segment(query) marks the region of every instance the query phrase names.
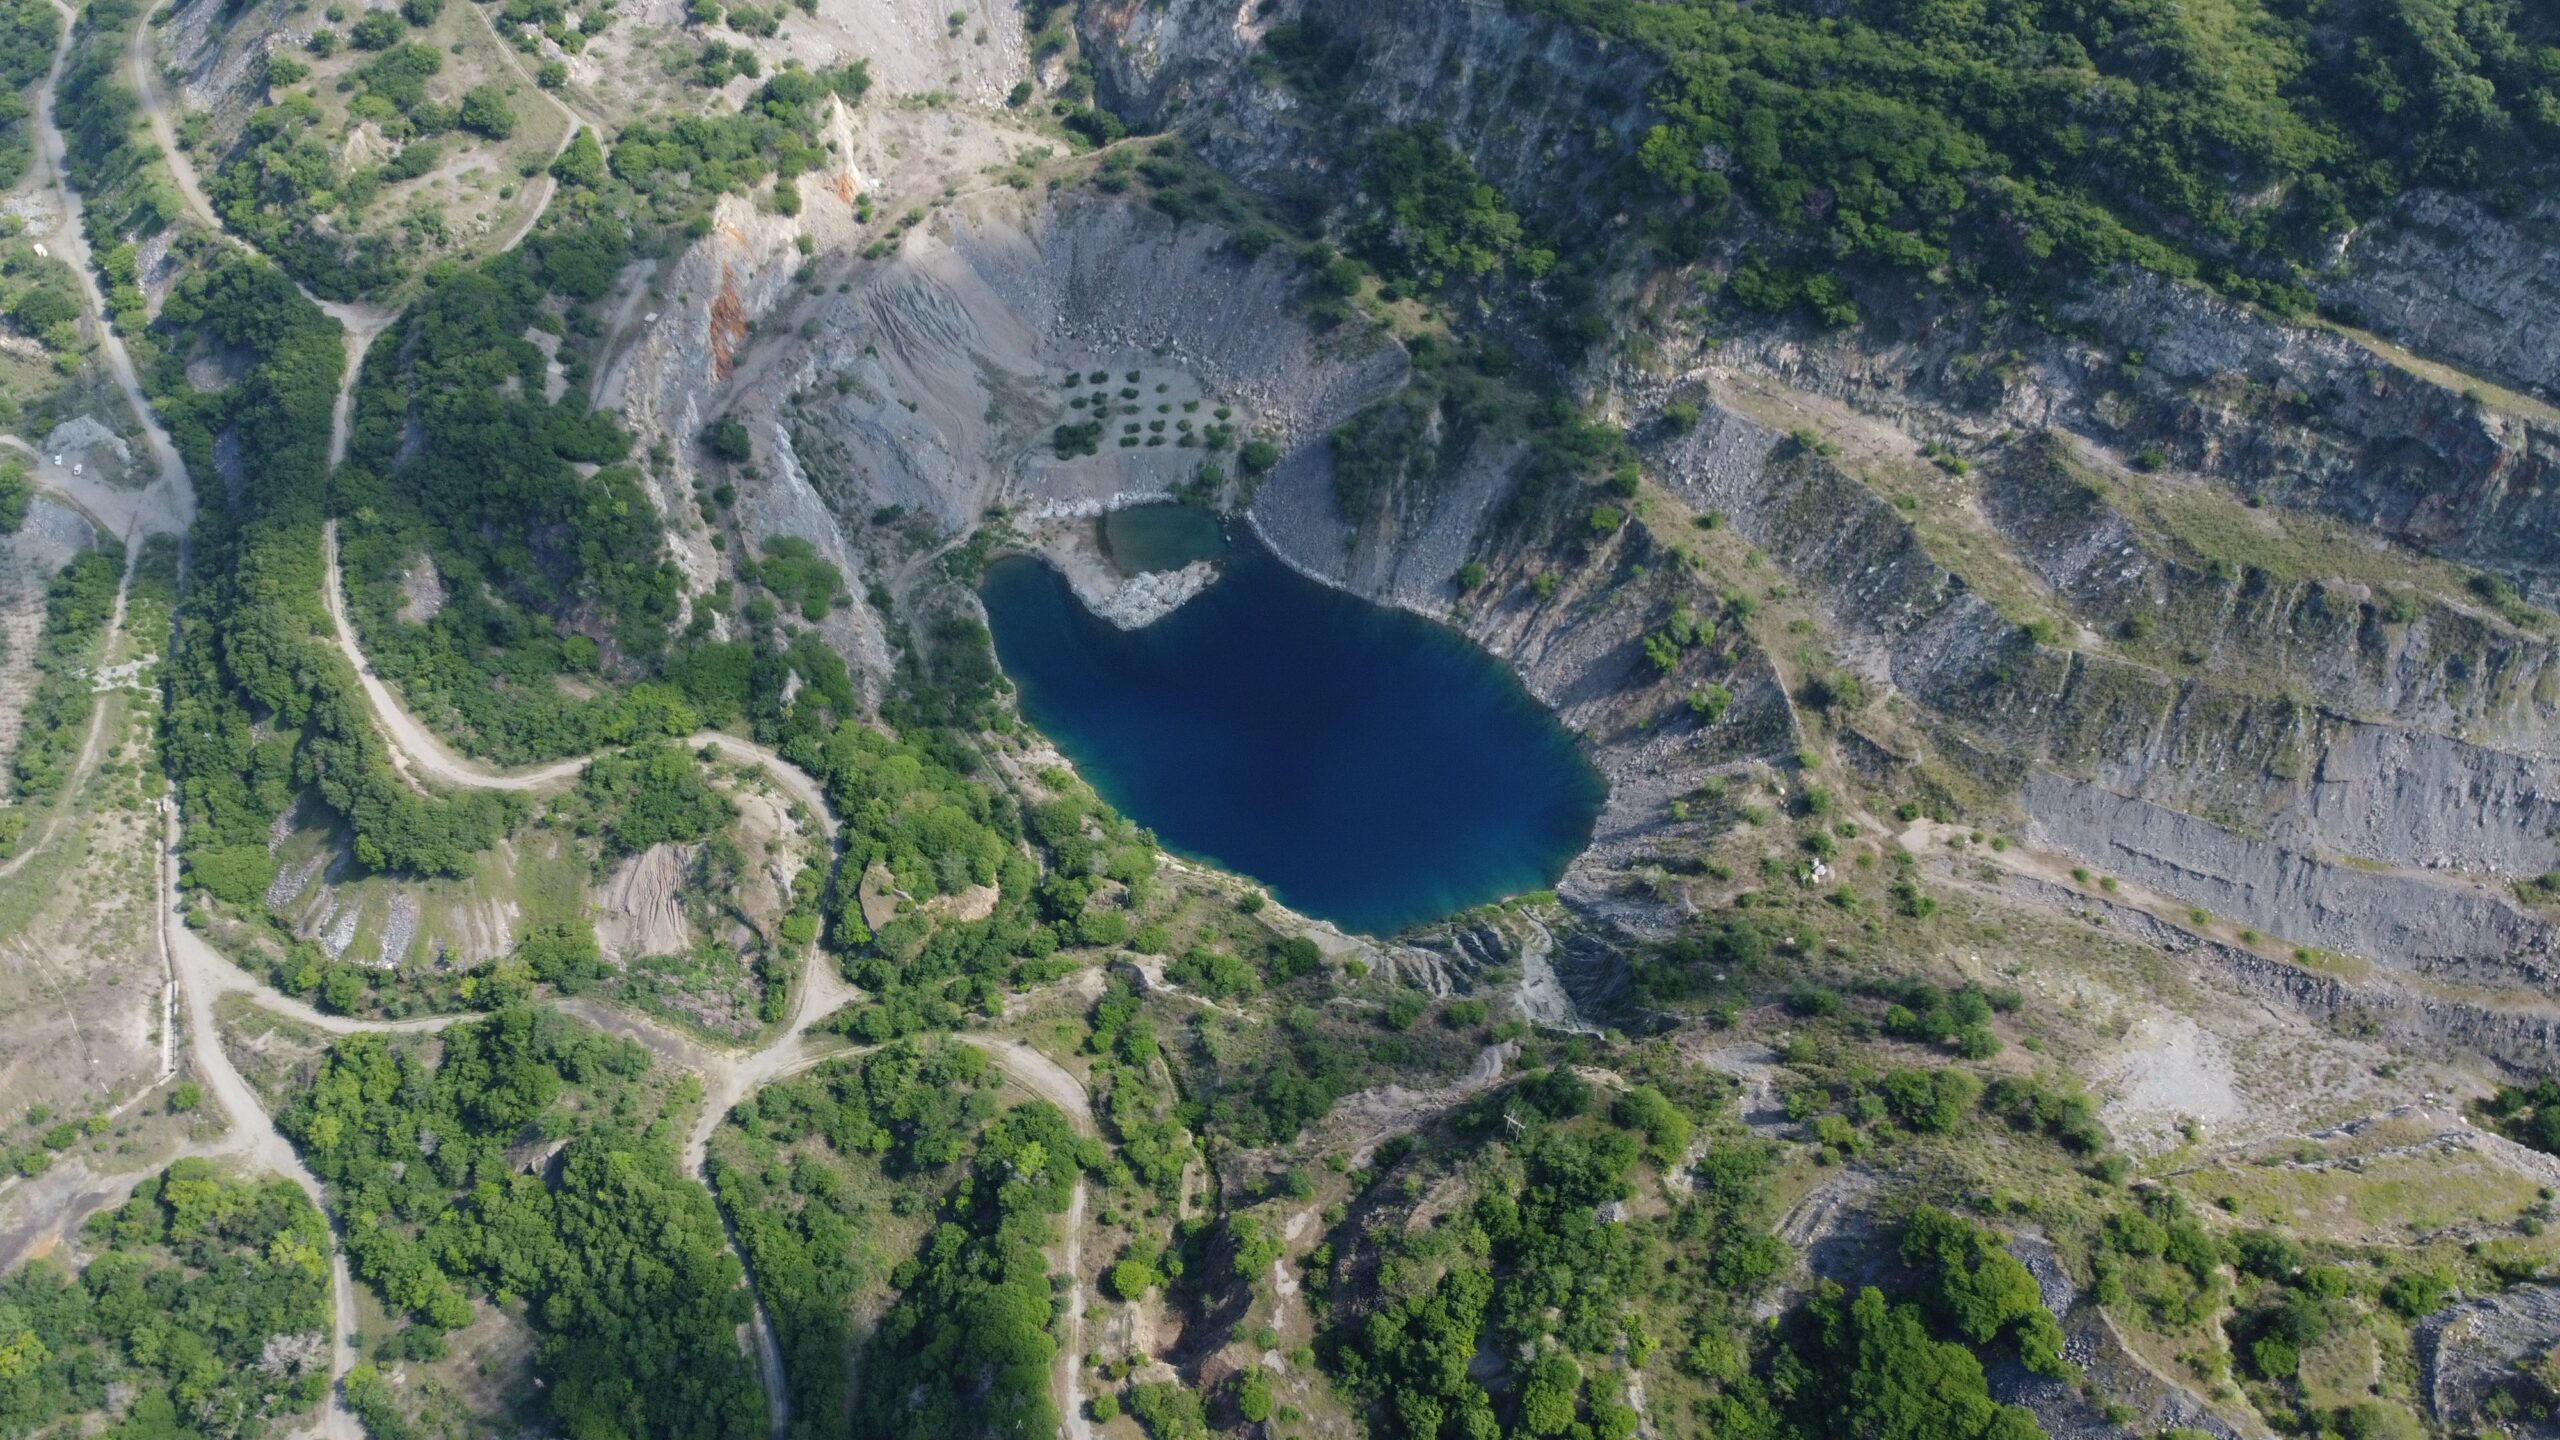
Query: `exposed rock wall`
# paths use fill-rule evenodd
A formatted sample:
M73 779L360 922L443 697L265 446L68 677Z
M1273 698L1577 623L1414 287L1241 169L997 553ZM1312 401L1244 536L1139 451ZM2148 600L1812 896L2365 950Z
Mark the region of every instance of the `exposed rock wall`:
M2348 338L2316 329L2279 325L2199 288L2146 276L2093 292L2070 308L2068 317L2143 353L2139 376L2077 386L2068 404L2079 427L2127 442L2154 444L2179 465L2220 479L2241 493L2334 516L2427 552L2507 574L2534 594L2560 596L2560 426L2534 414L2495 409L2390 362Z
M2091 914L2117 930L2203 965L2216 977L2265 1002L2347 1032L2371 1035L2397 1047L2422 1053L2472 1053L2521 1075L2552 1074L2560 1048L2560 1010L2535 1000L2497 1003L2430 993L2378 975L2355 979L2270 958L2187 932L2134 907L2082 893L2029 876L2012 874L2005 879L2007 891L2041 907Z
M1237 5L1233 0L1108 1L1084 6L1080 27L1105 100L1144 127L1179 123L1204 155L1244 182L1274 195L1341 200L1343 184L1325 140L1341 115L1372 112L1386 124L1423 123L1441 128L1523 210L1564 226L1599 212L1605 167L1584 162L1596 146L1630 151L1652 119L1643 101L1659 67L1631 47L1605 45L1562 24L1520 14L1497 2L1376 5L1357 0L1312 0L1276 6ZM1342 92L1319 104L1298 95L1255 59L1265 34L1291 22L1339 48L1319 68Z
M2549 987L2559 977L2552 928L2488 885L2442 877L2329 864L2277 844L2246 837L2184 813L2045 771L2032 774L2020 798L2031 820L2030 839L2088 858L2092 863L2215 912L2299 942L2457 979Z
M2529 1282L2498 1294L2470 1298L2426 1318L2414 1329L2413 1340L2419 1362L2423 1400L2438 1421L2452 1428L2479 1419L2483 1402L2520 1370L2538 1365L2560 1339L2560 1287ZM2519 1433L2549 1435L2555 1430L2547 1420Z
M2327 574L2284 574L2197 552L2185 541L2133 522L2117 500L2139 484L2170 505L2190 499L2192 483L2099 473L2087 446L2052 437L1987 456L1979 493L1980 510L2017 556L2091 631L2104 632L2137 615L2157 633L2156 650L2177 653L2199 675L2243 689L2292 680L2332 713L2458 734L2473 744L2532 755L2560 754L2560 646L2479 606L2404 586L2394 589ZM2225 507L2201 511L2256 526L2261 514ZM2377 554L2370 569L2389 572L2391 558Z
M788 409L798 453L820 493L843 514L896 504L955 534L999 503L1033 515L1092 512L1137 498L1165 496L1192 477L1206 456L1196 448L1117 446L1116 426L1097 455L1060 460L1048 442L1057 424L1077 420L1059 386L1065 372L1145 366L1182 374L1247 429L1291 445L1328 427L1401 380L1407 362L1393 344L1350 337L1328 345L1290 318L1295 266L1276 257L1242 260L1213 227L1180 225L1114 200L1027 204L1006 196L958 209L940 226L911 231L896 257L815 314L811 341L749 395L749 404Z
M2545 180L2519 213L2500 215L2469 199L2429 189L2402 196L2388 214L2356 231L2333 264L2314 282L2323 299L2418 351L2541 393L2546 399L2560 399L2560 276L2551 259L2560 249L2560 205Z

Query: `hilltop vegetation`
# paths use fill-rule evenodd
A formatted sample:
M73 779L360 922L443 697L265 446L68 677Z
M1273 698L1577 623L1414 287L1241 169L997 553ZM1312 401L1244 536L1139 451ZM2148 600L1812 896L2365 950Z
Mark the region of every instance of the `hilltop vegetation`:
M334 1207L351 1218L345 1242L357 1272L405 1326L379 1342L379 1359L436 1358L447 1333L472 1321L474 1295L520 1311L541 1337L536 1362L549 1421L569 1434L745 1440L762 1433L764 1416L755 1378L734 1337L749 1304L709 1195L678 1170L667 1082L653 1075L646 1049L587 1030L550 1011L518 1008L443 1033L439 1055L396 1046L380 1035L353 1035L332 1046L312 1084L278 1115L278 1125L332 1190ZM400 1425L399 1399L362 1369L348 1385L379 1435ZM545 1160L534 1166L519 1158L529 1143Z
M1047 1251L1078 1173L1103 1165L1101 1147L1078 1139L1063 1115L1044 1101L1002 1108L987 1058L974 1048L945 1042L923 1047L902 1044L771 1087L739 1107L723 1130L712 1176L772 1308L786 1358L798 1435L840 1434L826 1419L852 1410L860 1433L938 1440L990 1434L1048 1435L1059 1426L1048 1384L1056 1352ZM848 1396L845 1380L856 1357L863 1388Z
M1855 318L1841 275L1858 267L1903 271L1982 290L2039 294L2050 276L2089 276L2121 264L2205 278L2233 293L2291 311L2311 304L2300 274L2330 242L2414 186L2440 186L2514 209L2536 188L2535 169L2560 155L2560 23L2545 9L2498 0L2385 0L2334 7L2286 0L2113 0L2068 4L2040 0L1739 4L1726 0L1523 0L1522 7L1643 48L1665 71L1646 97L1661 120L1611 158L1613 205L1640 220L1652 245L1686 259L1722 235L1749 242L1732 291L1746 305L1779 312L1803 304L1835 322ZM1428 201L1415 164L1438 142L1393 130L1366 141L1387 207L1401 253L1423 259L1425 278L1480 273L1514 255L1499 197ZM1281 26L1266 43L1277 73L1319 95L1340 84L1351 46L1310 26ZM1737 200L1767 224L1746 230L1733 225ZM1567 226L1596 238L1598 216L1578 216Z
M208 1433L259 1434L310 1415L329 1387L329 1225L300 1189L284 1179L245 1180L224 1175L209 1162L190 1158L140 1182L122 1207L93 1216L81 1236L92 1257L73 1274L52 1260L38 1260L0 1278L0 1429L12 1435L82 1433L92 1418L112 1422L114 1436L153 1437Z

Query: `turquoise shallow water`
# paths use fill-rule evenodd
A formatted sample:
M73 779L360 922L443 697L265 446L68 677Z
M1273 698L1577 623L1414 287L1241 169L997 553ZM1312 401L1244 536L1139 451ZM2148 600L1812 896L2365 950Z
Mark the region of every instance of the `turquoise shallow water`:
M1194 561L1225 559L1231 548L1218 515L1201 507L1168 504L1129 507L1106 513L1099 522L1102 548L1123 574L1176 570Z
M1325 588L1294 573L1250 540L1202 540L1203 512L1157 516L1141 510L1105 534L1122 569L1165 569L1221 549L1222 578L1178 612L1141 632L1122 632L1084 609L1058 574L1038 560L1013 556L990 567L982 589L1000 662L1019 688L1022 709L1116 808L1157 833L1169 849L1256 878L1288 905L1357 931L1384 935L1513 893L1549 886L1588 840L1606 788L1573 739L1500 663L1451 629Z

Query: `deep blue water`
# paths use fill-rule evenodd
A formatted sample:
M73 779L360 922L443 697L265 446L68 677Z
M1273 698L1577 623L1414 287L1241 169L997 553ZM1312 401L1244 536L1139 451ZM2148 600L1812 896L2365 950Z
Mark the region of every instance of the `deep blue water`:
M1219 582L1171 616L1140 632L1124 632L1093 616L1044 562L1015 556L991 565L982 588L1000 661L1019 689L1022 713L1060 747L1110 804L1156 833L1169 850L1255 878L1289 906L1365 933L1388 934L1493 899L1550 885L1589 838L1605 787L1572 738L1502 665L1451 629L1324 588L1290 571L1249 538L1228 546ZM1123 569L1157 568L1171 551L1197 553L1197 522L1142 516L1113 545Z

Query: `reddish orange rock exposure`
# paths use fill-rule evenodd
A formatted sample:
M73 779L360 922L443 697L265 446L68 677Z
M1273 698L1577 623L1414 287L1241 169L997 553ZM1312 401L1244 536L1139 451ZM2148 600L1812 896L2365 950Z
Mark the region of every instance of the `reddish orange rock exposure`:
M736 350L746 340L747 328L743 305L735 285L733 272L724 264L720 289L711 306L708 330L715 380L725 380L730 375Z

